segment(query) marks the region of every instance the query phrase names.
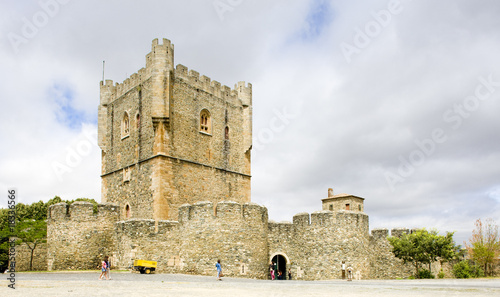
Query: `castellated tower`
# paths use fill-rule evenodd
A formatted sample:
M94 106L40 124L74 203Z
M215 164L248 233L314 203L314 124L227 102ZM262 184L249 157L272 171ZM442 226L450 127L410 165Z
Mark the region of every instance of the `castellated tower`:
M100 83L100 104L98 110L98 142L102 152L102 201L119 205L121 219L138 218L160 220L178 220L178 207L186 203L192 204L198 201L209 201L216 205L221 201L250 202L252 130L252 86L239 81L232 89L217 82L182 65L174 66L174 46L166 38L161 45L156 38L152 44L151 52L146 55L146 67L133 74L122 83L114 83L110 79Z

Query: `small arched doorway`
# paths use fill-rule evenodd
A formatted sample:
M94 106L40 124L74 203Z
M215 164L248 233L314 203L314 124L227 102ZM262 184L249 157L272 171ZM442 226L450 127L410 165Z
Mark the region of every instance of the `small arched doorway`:
M287 279L287 259L284 255L280 254L276 254L271 258L271 262L275 264L276 268L276 278L284 280ZM281 279L279 276L281 271Z

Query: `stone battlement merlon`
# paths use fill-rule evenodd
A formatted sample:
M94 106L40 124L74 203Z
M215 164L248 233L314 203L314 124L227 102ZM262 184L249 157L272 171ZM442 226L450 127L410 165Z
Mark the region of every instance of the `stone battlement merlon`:
M93 211L94 207L92 203L84 201L77 201L69 205L64 202L58 203L50 206L48 210L48 217L49 221L56 221L73 220L86 221L102 219L113 221L114 220L118 220L119 216L119 206L115 204L107 203L102 204L98 204L97 213Z
M185 204L180 207L178 216L180 225L195 222L207 222L213 220L218 220L230 222L257 221L267 225L268 218L267 208L254 203L246 203L242 204L230 201L226 201L218 202L214 208L214 203L207 201L203 201L192 204Z
M236 104L244 106L251 106L252 102L251 98L252 94L252 87L251 83L246 83L243 81L236 83L233 89L214 80L207 76L203 75L200 78L200 73L194 70L190 70L185 66L181 64L177 64L174 73L176 77L180 78L192 86L216 97L225 99L227 101L231 102L236 105Z
M404 234L406 233L407 234L412 233L416 230L405 228L393 228L389 233L389 229L385 228L378 228L371 230L371 235L376 239L384 239L390 236L395 237L400 237Z

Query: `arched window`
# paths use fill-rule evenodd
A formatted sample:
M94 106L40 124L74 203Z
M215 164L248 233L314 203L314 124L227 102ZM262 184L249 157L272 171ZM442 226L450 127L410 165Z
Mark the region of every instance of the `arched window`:
M203 133L211 134L211 118L210 114L208 110L205 109L201 111L200 116L200 132L205 132Z
M123 118L122 121L122 138L129 136L130 132L130 121L129 116L127 112L124 112Z

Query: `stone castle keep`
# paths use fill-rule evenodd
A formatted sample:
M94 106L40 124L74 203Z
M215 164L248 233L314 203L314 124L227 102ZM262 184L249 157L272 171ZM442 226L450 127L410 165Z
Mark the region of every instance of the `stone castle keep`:
M252 85L239 81L232 89L181 65L174 66L174 46L165 38L162 43L154 39L150 53L146 55L146 66L120 84L107 80L100 85L100 104L98 108L98 142L102 152L102 202L95 213L92 204L86 202L60 203L50 207L48 215L47 270L84 269L95 269L104 255L110 255L112 266L119 269L128 269L135 258L158 261L158 272L214 275L216 260L221 259L225 275L267 279L271 261L278 262L278 270L291 271L294 279L313 280L342 278L342 261L354 268L355 276L363 278L385 278L408 277L414 269L393 256L387 239L388 229L369 230L368 215L364 213L364 198L340 193L336 196L330 188L327 197L322 200L322 210L312 213L299 213L293 217L293 222L276 223L268 220L268 213L265 207L252 203L250 193L252 134ZM397 237L408 229L393 229L391 234Z

